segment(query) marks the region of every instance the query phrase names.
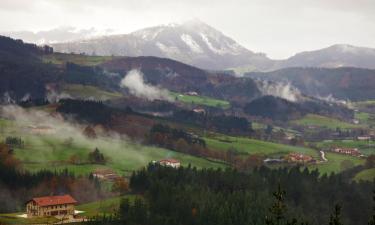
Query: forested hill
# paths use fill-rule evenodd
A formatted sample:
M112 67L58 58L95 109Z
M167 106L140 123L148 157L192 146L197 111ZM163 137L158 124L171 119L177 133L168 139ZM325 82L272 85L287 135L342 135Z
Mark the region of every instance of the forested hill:
M360 100L375 99L375 89L373 88L375 85L375 70L356 68L347 67L331 69L323 68L297 68L288 68L265 73L257 72L248 73L244 76L265 80L289 82L303 93L310 96L323 97L331 96L338 99L347 99L355 101Z
M366 224L370 220L372 203L372 186L370 182L359 183L348 183L343 175L320 176L317 171L302 170L297 167L290 169L269 169L265 167L260 168L246 174L237 172L233 170L197 170L193 168L181 168L177 170L170 168L151 165L146 169L134 173L130 180L130 185L133 191L143 196L132 205L125 200L121 205L119 214L121 218L113 218L112 224L134 224L145 225L149 224L160 225L168 224L173 225L181 224L192 225L196 224L213 225L243 225L254 224L258 225L295 224L305 224L316 225L329 224L330 218L337 203L342 210L340 215L336 215L338 220L343 223L331 223L354 225ZM95 224L108 224L108 221L104 222L96 221ZM279 184L281 189L277 190Z
M47 47L42 48L32 44L26 44L19 40L14 40L6 37L0 36L0 80L1 78L0 87L0 102L4 101L8 101L11 99L17 100L30 97L35 98L44 98L46 93L45 85L48 83L56 81L57 77L57 70L52 66L43 63L39 56L51 53L52 49Z

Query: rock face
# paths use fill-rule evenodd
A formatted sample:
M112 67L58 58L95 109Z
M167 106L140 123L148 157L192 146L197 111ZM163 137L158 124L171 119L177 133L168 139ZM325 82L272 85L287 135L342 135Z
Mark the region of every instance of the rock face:
M99 38L70 42L53 44L55 51L68 53L72 52L99 55L132 56L154 56L174 59L200 68L218 70L235 67L246 66L250 65L260 69L267 69L273 62L263 54L259 53L255 53L243 47L219 31L198 20L194 20L181 24L176 24L152 27L136 31L130 34L105 36Z

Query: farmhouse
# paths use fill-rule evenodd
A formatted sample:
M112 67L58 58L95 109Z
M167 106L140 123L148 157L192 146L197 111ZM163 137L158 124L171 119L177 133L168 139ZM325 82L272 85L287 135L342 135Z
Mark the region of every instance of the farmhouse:
M193 96L198 96L198 93L194 91L188 91L190 92L185 92L186 95Z
M51 128L53 127L47 126L42 125L40 126L28 126L29 129L31 133L38 135L42 135L53 134L55 133L55 129Z
M33 198L26 203L27 216L30 218L35 217L53 216L58 217L65 217L74 216L75 206L77 202L74 198L69 195L63 195L61 196L50 196Z
M92 176L102 180L114 180L120 177L119 176L116 172L112 171L114 170L106 169L99 169L95 170L92 174L94 175Z
M196 108L192 110L196 113L202 114L205 114L205 110L202 108Z
M176 168L179 168L181 166L180 161L179 161L175 159L163 159L157 162L160 163L158 164L165 166Z
M354 156L360 156L362 155L360 151L356 148L345 148L337 147L332 150L332 151L337 153L349 155Z
M314 161L312 156L306 155L299 153L289 153L285 158L288 162L297 163L307 163L312 162Z
M357 140L363 141L367 141L371 140L371 136L359 136L358 135Z

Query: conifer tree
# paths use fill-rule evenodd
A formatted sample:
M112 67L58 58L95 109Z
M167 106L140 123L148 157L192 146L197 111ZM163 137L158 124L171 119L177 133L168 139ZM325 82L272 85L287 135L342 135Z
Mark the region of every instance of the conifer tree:
M330 216L330 220L329 225L343 225L343 222L342 224L340 217L341 219L341 206L338 204L335 205L334 213Z
M368 225L375 225L375 204L373 207L373 214L369 222L368 221ZM374 193L373 198L374 204L375 202L375 191L372 193Z

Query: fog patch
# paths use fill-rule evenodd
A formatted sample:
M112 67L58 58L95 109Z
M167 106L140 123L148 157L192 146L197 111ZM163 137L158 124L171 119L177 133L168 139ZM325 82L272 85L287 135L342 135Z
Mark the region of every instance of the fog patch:
M292 102L296 102L302 99L300 91L295 87L288 82L274 82L263 80L265 81L258 81L258 86L263 95L270 95L282 98Z
M138 70L130 70L126 75L121 81L120 86L124 88L127 88L131 94L136 96L140 98L142 98L153 101L154 100L164 100L172 102L174 98L170 95L168 90L145 83L142 72Z

